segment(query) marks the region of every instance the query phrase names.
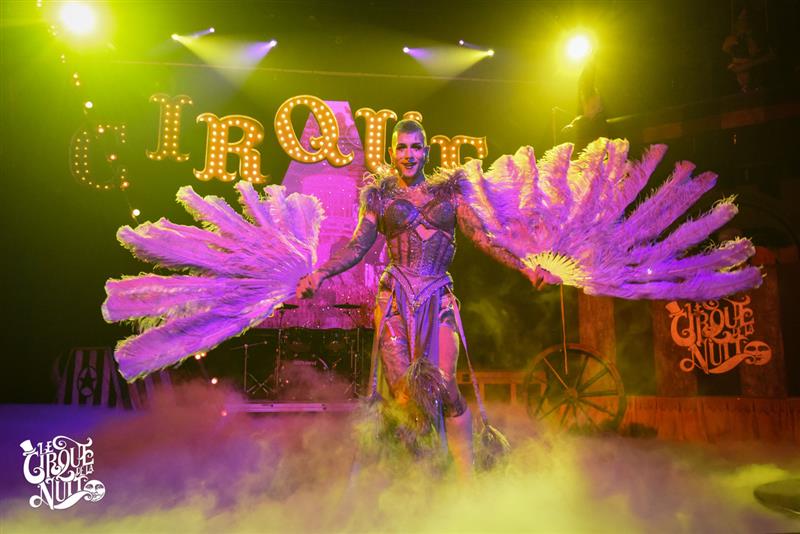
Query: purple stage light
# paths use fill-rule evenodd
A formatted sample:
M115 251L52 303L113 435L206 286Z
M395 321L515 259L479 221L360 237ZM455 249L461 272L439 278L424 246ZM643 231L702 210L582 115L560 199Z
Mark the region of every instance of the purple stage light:
M257 42L246 46L243 50L240 56L241 58L246 64L251 65L255 64L265 56L277 45L277 41L273 39L273 40L266 42Z
M418 60L426 59L431 57L431 50L424 48L414 48L404 47L403 51L407 54L414 58Z

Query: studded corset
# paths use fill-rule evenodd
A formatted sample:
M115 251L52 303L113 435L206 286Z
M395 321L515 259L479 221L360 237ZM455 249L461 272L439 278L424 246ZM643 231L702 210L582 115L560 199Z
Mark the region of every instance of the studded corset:
M455 234L456 210L453 202L445 197L435 196L426 191L418 199L401 192L385 200L380 223L381 232L385 235L391 264L399 266L411 273L428 276L445 274L455 254Z

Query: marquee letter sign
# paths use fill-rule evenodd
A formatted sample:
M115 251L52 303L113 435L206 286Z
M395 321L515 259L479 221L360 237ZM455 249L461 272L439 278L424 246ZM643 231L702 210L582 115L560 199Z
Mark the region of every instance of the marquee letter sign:
M335 167L350 165L354 158L354 152L345 153L339 148L340 132L339 120L325 101L313 95L300 95L289 98L281 104L274 117L274 127L278 144L287 155L299 163L312 164L324 161ZM197 122L206 123L207 131L203 170L194 170L195 178L204 181L215 179L228 182L241 178L256 183L264 183L268 177L261 174L261 152L255 148L263 141L265 133L262 124L254 118L243 115L218 116L206 111L197 116ZM145 153L151 160L164 160L187 161L189 154L180 152L179 144L181 111L183 106L193 104L192 98L185 95L171 96L157 93L150 98L151 102L159 104L160 116L157 149ZM367 106L356 111L355 117L365 118L365 130L363 143L366 169L374 174L386 169L385 153L387 142L388 120L397 121L398 115L388 108L377 111ZM435 135L430 140L441 148L440 167L455 167L461 163L461 149L465 144L474 147L478 158L485 158L488 151L485 137ZM294 129L291 113L298 108L308 109L319 127L319 134L310 138L304 146ZM238 172L228 171L227 164L229 154L239 159ZM231 129L244 132L240 140L231 143L229 137ZM422 114L417 111L408 111L402 117L422 121Z
M172 97L165 94L157 94L150 97L150 102L158 103L160 108L159 133L157 147L154 151L146 151L147 157L153 160L171 159L180 162L187 161L189 154L181 153L178 142L180 134L180 120L182 107L193 103L190 97L183 95Z
M219 118L212 113L204 113L197 117L197 122L205 122L207 126L207 136L205 158L205 165L203 170L194 170L195 176L204 182L215 178L225 181L233 181L237 176L237 172L228 172L226 166L228 154L233 154L239 158L239 175L250 182L263 183L267 177L260 173L261 153L253 147L260 143L264 136L264 129L262 124L255 119L242 115L231 115ZM241 139L233 143L229 142L229 135L232 128L243 132Z
M299 95L287 99L278 109L274 118L274 127L278 143L285 153L295 161L305 164L324 162L335 167L345 167L354 161L353 139L345 138L351 149L345 154L339 146L341 121L346 119L335 115L328 103L313 95ZM194 169L194 176L201 181L218 180L230 182L240 178L255 183L265 183L269 177L261 173L262 153L256 148L264 141L265 133L262 123L249 116L237 114L220 117L209 111L196 116L196 122L206 124L206 143L202 169ZM114 168L103 184L90 178L89 145L99 134L116 133L124 144L124 126L98 125L89 129L82 127L76 133L70 146L71 156L70 170L78 181L102 190L118 187L125 190L129 185L123 162L118 159L116 151L108 150L107 158ZM191 154L180 149L181 117L184 106L195 104L188 95L172 96L160 93L150 96L150 102L159 105L159 124L155 150L144 149L149 160L186 162ZM393 110L364 107L356 111L355 117L365 119L365 133L361 145L364 149L364 165L370 173L384 172L388 167L385 157L388 135L388 120L397 121L398 116ZM486 158L488 151L485 137L435 135L430 139L431 145L439 145L441 154L439 166L450 169L461 164L461 147L471 145L480 159ZM319 134L301 143L292 123L292 112L298 108L306 108L318 126ZM422 121L422 114L417 111L407 111L402 118ZM239 162L235 170L228 171L228 161L231 156ZM233 142L230 138L240 133L241 137Z
M280 106L275 117L275 129L279 143L286 153L298 162L313 163L326 160L332 165L339 167L349 164L353 159L353 153L343 154L338 147L339 133L339 126L333 113L327 104L319 98L308 95L301 95L289 99ZM319 127L320 135L310 139L309 143L316 152L310 152L303 147L294 130L291 120L291 113L294 108L300 106L309 107Z
M485 137L480 138L458 135L452 138L442 135L436 135L431 140L431 144L436 144L440 146L441 153L440 160L440 164L442 168L452 168L460 165L461 159L460 149L465 143L476 148L478 158L482 159L486 156L487 150Z
M380 169L388 164L385 160L385 155L387 124L388 119L397 120L397 114L391 110L385 109L377 111L367 107L356 111L355 117L363 117L365 120L365 142L364 151L366 168L373 173L377 173Z
M70 144L70 170L73 176L82 184L94 187L98 190L109 190L115 188L126 189L129 185L126 169L118 154L121 144L126 144L126 126L122 124L98 124L91 127L82 127L75 133ZM97 169L93 169L92 161L99 162L101 158L106 161L100 165L108 172L98 174Z

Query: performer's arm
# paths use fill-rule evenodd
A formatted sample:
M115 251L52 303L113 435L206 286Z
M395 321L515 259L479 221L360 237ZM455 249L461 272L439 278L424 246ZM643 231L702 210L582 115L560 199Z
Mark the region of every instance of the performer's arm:
M458 202L457 216L460 229L479 249L497 261L506 266L523 273L533 284L537 289L541 289L548 283L554 283L558 281L547 272L537 268L533 270L528 267L515 255L503 248L493 244L489 240L478 218L470 208L463 202Z
M372 211L362 206L358 224L350 241L344 246L335 251L327 261L315 271L301 279L298 285L297 292L298 298L307 298L317 291L323 281L349 269L358 263L366 254L375 242L377 235L377 215Z

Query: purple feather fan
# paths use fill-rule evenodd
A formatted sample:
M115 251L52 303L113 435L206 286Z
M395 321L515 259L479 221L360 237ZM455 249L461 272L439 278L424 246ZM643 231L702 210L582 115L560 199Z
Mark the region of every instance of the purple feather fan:
M712 172L693 176L694 164L680 161L666 182L627 216L625 210L635 200L666 151L664 144L650 147L640 161L628 161L628 141L600 139L593 142L573 161L571 144L558 145L537 162L531 147L522 147L513 155L502 156L485 172L479 160L473 160L452 172L460 182L461 197L481 221L484 233L492 245L507 250L528 267L546 270L566 284L582 288L588 294L628 298L705 300L717 298L759 286L761 282L761 270L743 264L755 251L748 239L734 240L692 255L690 249L704 241L738 212L732 198L722 200L703 216L683 223L666 236L661 235L715 184L716 177Z
M266 196L262 199L249 182L239 182L236 186L246 219L219 197L202 198L187 186L178 191L177 198L203 227L177 225L163 218L155 223L145 223L134 229L127 226L120 228L116 237L138 258L172 270L189 273L166 276L150 274L108 280L106 287L107 298L102 307L103 316L107 322L135 321L142 332L118 343L115 354L122 375L130 381L179 362L195 353L209 350L229 338L239 335L269 317L281 303L293 296L299 279L313 270L315 264L320 226L324 215L322 205L315 197L296 193L287 196L282 186L265 187Z

